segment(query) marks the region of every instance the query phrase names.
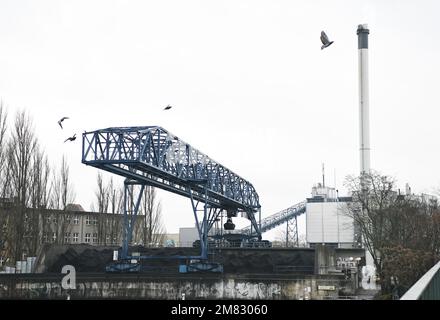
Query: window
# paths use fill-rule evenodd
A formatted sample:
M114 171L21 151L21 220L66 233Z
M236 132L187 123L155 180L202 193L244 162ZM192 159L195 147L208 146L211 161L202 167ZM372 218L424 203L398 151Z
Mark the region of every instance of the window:
M49 225L51 221L51 220L50 216L48 216L46 217L46 221Z
M70 240L71 234L66 232L65 234L64 241L66 243L70 243Z
M49 233L48 232L44 232L43 242L46 243L50 240L48 240L49 238Z
M53 232L52 235L52 242L55 242L57 238L57 236L56 232Z
M91 224L90 221L91 223L90 216L86 216L86 225L90 225Z
M93 243L97 243L98 241L98 233L93 233Z
M70 215L66 215L65 218L66 223L69 224L71 223L71 219Z
M77 225L79 224L79 218L80 217L76 216L74 218L74 224Z
M79 233L73 233L73 243L78 243Z
M91 241L90 236L91 234L90 233L86 233L85 236L85 241L86 243L90 243L90 239Z
M58 220L57 217L54 217L53 219L53 223L56 224L57 224Z
M116 235L113 235L112 242L112 244L117 244L117 239Z
M95 216L92 220L92 224L95 225L97 225L97 219Z

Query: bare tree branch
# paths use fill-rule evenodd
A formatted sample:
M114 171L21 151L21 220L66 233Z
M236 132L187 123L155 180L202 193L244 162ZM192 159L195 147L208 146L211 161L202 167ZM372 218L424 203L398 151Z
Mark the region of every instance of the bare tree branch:
M390 257L402 257L419 252L430 255L432 259L422 258L433 262L439 253L439 238L440 214L436 202L426 202L423 198L412 195L403 195L395 191L395 180L391 177L372 172L371 174L356 177L350 176L346 178L345 184L352 193L353 201L347 205L347 215L353 218L355 225L360 231L364 245L373 257L377 273L381 276L383 293L389 291L396 282L399 277L399 268L393 268L390 272ZM418 268L414 276L421 272ZM408 279L408 274L404 274L405 279ZM404 264L405 260L399 263Z

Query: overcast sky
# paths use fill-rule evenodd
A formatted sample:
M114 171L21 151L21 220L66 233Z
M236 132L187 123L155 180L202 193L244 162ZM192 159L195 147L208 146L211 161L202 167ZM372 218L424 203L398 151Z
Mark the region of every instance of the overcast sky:
M440 7L437 1L255 1L109 1L38 1L0 0L0 96L12 116L17 109L27 109L33 117L36 131L51 161L58 164L63 154L68 158L78 202L88 210L93 199L97 169L81 164L81 138L72 143L62 143L71 134L114 126L135 126L160 125L252 183L259 194L263 218L309 197L312 185L321 181L321 163L325 163L328 183L335 184L341 191L344 176L359 173L358 72L357 25L367 23L369 27L371 167L396 178L401 189L408 181L414 192L429 192L440 186L440 151L438 139L440 53L437 21ZM164 220L168 232L178 232L179 227L194 226L190 200L160 191ZM321 52L320 31L324 29L334 44ZM63 116L70 116L63 131L58 127L57 120ZM162 110L168 103L175 107L169 111ZM266 236L275 237L275 231Z

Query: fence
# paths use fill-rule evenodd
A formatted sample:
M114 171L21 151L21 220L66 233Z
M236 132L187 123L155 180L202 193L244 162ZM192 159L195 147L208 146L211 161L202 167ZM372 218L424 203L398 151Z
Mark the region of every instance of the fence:
M404 294L400 300L440 300L440 262L435 265L424 275Z

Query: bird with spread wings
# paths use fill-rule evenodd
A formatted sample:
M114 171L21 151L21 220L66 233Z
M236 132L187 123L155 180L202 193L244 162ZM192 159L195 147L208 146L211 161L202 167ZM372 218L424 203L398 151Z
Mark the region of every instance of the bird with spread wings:
M321 38L320 36L321 42L324 44L321 46L321 50L331 45L334 41L329 41L329 39L325 32L323 30L321 33Z
M67 119L69 119L69 117L65 117L61 118L58 122L59 126L63 129L62 122Z
M64 142L71 141L75 141L76 139L76 134L75 134L71 137L67 138Z

